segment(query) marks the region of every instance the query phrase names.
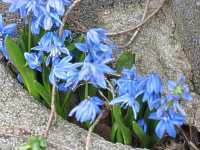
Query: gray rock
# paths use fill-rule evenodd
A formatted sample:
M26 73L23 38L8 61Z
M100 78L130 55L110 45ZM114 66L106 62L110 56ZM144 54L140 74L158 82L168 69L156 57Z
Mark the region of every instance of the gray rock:
M183 47L183 49L190 61L191 62L193 79L195 90L196 91L200 94L200 0L172 0L171 8L174 21L175 21L177 34L181 43Z
M5 65L0 64L0 99L0 149L7 150L14 149L14 147L27 141L28 137L31 135L39 135L43 134L44 129L48 119L49 114L49 110L48 110L31 97L29 95L16 81L12 76L11 78L10 72L3 66ZM50 131L50 134L48 138L48 150L79 150L84 149L87 132L86 130L82 129L75 125L63 120L59 116L56 124L53 125ZM91 142L91 149L96 150L130 150L131 147L120 144L114 144L107 141L97 135L93 134Z

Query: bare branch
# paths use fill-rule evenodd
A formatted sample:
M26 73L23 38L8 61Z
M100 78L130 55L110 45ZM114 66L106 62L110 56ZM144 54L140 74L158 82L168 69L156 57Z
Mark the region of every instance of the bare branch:
M131 46L131 44L137 36L141 29L141 27L137 28L136 30L129 41L124 45L119 48L122 48L123 49L129 46L130 44ZM144 12L142 18L142 23L144 21L147 15L148 10L149 6L151 0L147 0L147 2L145 6Z
M167 0L163 0L160 6L153 12L151 13L153 14L151 14L143 21L136 26L127 30L118 32L116 33L109 33L106 35L110 36L114 36L122 34L125 34L131 31L133 31L141 27L155 15L159 12L164 5Z
M64 25L67 20L68 17L71 11L75 8L77 4L81 2L81 0L74 0L74 1L70 6L65 13L63 18L62 21L63 25L62 23L59 29L59 36L62 36L62 34L64 30Z

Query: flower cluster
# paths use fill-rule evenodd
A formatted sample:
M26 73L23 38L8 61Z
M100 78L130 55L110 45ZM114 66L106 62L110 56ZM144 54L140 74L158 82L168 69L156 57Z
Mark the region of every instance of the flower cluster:
M40 28L42 28L46 30L50 30L53 26L57 27L61 24L62 24L60 17L64 15L65 7L65 6L69 6L71 4L71 0L3 0L4 2L9 3L10 3L10 9L9 7L10 12L19 12L22 17L24 17L31 16L32 22L32 27L31 25L32 33L37 34L40 32Z
M138 97L142 96L143 102L147 102L150 111L156 111L149 115L149 119L158 120L160 121L156 127L155 131L158 137L162 138L166 131L171 137L175 137L176 135L175 125L182 125L185 121L185 114L183 109L179 101L180 99L187 100L191 100L192 98L189 93L189 89L187 84L185 84L185 77L181 76L177 83L174 81L169 81L168 86L169 92L166 94L163 93L163 86L160 77L156 74L150 74L146 77L139 77L134 69L130 70L124 69L122 72L122 77L115 81L118 94L118 97L112 100L110 103L112 105L120 103L122 108L127 108L129 105L132 109L136 120L136 118L140 110L139 100L141 99ZM139 123L146 133L147 129L147 126L142 118L142 120L139 120Z

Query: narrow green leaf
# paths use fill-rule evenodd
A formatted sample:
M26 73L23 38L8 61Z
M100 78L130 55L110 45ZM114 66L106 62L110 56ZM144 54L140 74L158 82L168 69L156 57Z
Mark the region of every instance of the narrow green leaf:
M48 92L46 88L45 90L45 87L41 84L35 80L34 79L34 83L37 89L37 91L40 95L45 101L48 105L50 108L51 102L51 96L49 92L49 90Z
M48 68L49 67L46 67L45 63L43 63L43 67L42 78L45 89L50 93L51 93L51 85L49 81L49 77L50 71Z
M112 113L114 117L114 124L116 124L117 128L117 133L118 133L116 137L117 137L117 142L121 142L121 139L120 134L123 138L123 142L121 143L127 144L131 144L132 139L131 130L125 126L121 110L120 106L116 105L114 107L113 105Z
M141 143L143 147L148 147L149 143L149 140L148 135L146 135L142 129L140 127L137 122L133 121L133 129L135 133L138 137L139 138Z
M111 139L114 143L115 141L116 135L118 127L117 128L117 123L115 121L112 126L111 133Z
M25 66L26 63L23 52L22 52L18 46L15 41L12 40L7 36L5 41L7 50L13 63L17 69L20 73L22 77L26 88L27 88L31 95L38 99L39 95L36 88L35 87L33 81L36 80L35 72L29 68Z
M17 150L30 150L31 146L29 144L25 144L23 145L18 147Z
M126 51L122 53L119 57L116 63L116 67L117 71L121 71L123 68L124 67L131 69L134 65L135 63L135 54L133 52L129 51Z
M122 134L120 130L117 130L116 136L117 142L118 142L126 144L127 143L124 143L124 136L123 138Z

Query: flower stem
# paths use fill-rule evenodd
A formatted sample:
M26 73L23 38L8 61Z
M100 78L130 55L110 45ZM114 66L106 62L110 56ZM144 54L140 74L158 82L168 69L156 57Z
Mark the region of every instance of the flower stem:
M32 37L31 28L31 24L32 20L31 16L29 16L28 21L28 51L32 50L31 49L31 47L32 43L31 45L32 41L32 39L31 35Z
M88 97L88 90L89 86L88 88L88 82L86 82L85 87L85 99L89 98Z
M49 129L50 129L54 116L56 119L56 115L55 102L56 98L55 100L56 94L56 88L54 84L52 88L51 103L51 111L48 121L44 135L45 139L46 138L48 137Z
M95 121L89 129L86 139L86 143L85 150L89 150L90 148L91 135L94 129L98 123L99 123L105 112L105 110L103 110L98 116Z

